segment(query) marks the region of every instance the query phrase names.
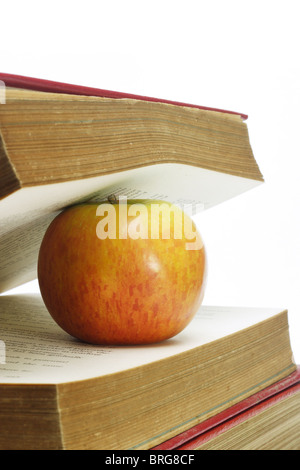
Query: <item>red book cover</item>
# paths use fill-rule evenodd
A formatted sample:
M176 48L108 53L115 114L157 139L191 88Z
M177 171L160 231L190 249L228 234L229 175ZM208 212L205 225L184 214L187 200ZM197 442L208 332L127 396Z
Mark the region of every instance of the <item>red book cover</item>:
M300 364L296 371L280 381L260 391L216 415L178 435L153 448L152 450L190 450L233 427L237 424L245 420L249 417L258 413L290 395L300 390Z
M8 87L12 87L47 92L91 96L95 96L107 98L122 99L133 99L153 102L157 102L200 109L226 113L233 114L241 116L244 120L248 118L248 116L244 114L236 112L223 110L224 109L211 108L197 105L162 99L119 92L112 91L89 87L63 83L48 80L3 73L0 72L0 80Z

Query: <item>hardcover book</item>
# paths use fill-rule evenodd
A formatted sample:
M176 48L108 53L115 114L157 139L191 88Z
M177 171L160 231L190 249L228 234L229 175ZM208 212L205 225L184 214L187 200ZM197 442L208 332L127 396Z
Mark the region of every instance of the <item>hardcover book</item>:
M109 347L84 344L64 333L50 317L39 295L0 295L1 336L6 346L6 361L0 367L0 449L75 449L136 450L149 449L201 423L284 378L296 370L290 345L287 312L271 309L210 307L202 306L194 319L182 333L164 342L147 346Z
M87 201L101 201L112 195L143 199L159 199L190 207L192 212L204 210L255 187L264 181L253 155L249 139L245 115L237 113L198 106L124 94L0 73L0 79L5 86L5 104L0 104L0 293L36 278L37 253L45 230L57 213L71 204Z

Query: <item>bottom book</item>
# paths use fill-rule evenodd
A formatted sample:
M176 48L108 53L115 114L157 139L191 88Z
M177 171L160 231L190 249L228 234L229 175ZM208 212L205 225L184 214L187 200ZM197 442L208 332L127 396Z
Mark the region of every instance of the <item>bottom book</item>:
M291 375L297 368L293 358L289 335L288 311L279 309L201 306L192 322L177 336L161 343L142 346L95 346L78 341L66 334L53 320L47 311L40 295L0 295L0 408L0 450L148 450L221 414ZM186 439L176 446L186 443Z
M240 402L215 416L155 447L151 450L272 450L300 450L300 365L296 371L287 377Z

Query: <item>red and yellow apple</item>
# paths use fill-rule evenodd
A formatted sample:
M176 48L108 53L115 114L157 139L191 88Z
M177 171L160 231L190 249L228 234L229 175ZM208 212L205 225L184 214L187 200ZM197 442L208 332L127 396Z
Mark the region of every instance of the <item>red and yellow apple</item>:
M132 200L125 203L82 204L64 210L52 222L45 233L40 249L38 263L38 277L41 294L49 312L58 325L72 336L91 344L146 344L159 342L172 337L184 329L194 316L202 301L205 287L206 267L205 251L200 235L189 216L178 207L169 211L154 210L159 204L155 201L140 201ZM168 203L163 203L165 209L172 206ZM185 231L188 224L191 232Z

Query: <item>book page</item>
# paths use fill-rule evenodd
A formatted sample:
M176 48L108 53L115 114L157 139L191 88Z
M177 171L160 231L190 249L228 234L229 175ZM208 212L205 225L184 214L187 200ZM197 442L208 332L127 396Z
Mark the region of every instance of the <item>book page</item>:
M23 188L0 201L0 292L4 292L17 286L36 278L36 267L39 248L44 234L52 219L67 206L80 202L90 201L97 203L106 199L110 195L123 196L134 199L149 199L164 200L179 205L191 215L220 203L254 187L261 182L180 164L160 164L82 180L42 186Z
M1 349L0 372L0 383L37 383L50 384L70 382L110 374L139 366L166 358L217 340L280 313L281 309L262 309L235 307L233 308L202 306L188 327L175 337L161 343L144 346L96 346L84 343L68 335L55 323L45 307L40 295L36 294L26 295L0 296L0 345Z
M36 218L36 214L28 213L29 214L21 215L11 220L10 218L4 219L3 223L0 227L0 293L8 290L16 285L20 285L37 278L37 262L40 245L45 232L53 219L59 212ZM10 226L10 230L6 229Z

